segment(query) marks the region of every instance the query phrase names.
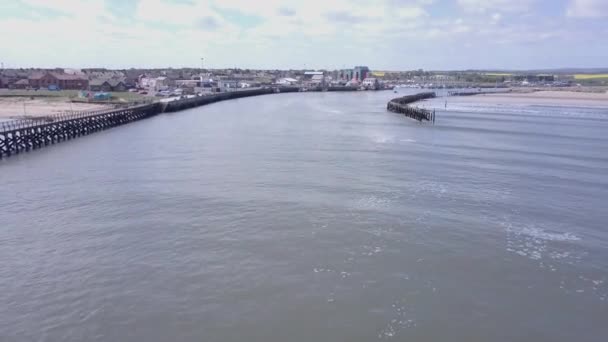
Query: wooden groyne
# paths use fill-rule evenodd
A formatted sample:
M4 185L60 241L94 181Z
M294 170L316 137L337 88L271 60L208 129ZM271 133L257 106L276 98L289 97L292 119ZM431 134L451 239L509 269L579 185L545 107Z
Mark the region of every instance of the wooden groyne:
M226 100L281 92L281 88L262 88L186 98L164 103L160 102L108 110L92 112L83 112L52 115L31 120L16 120L0 123L0 159L24 152L41 148L50 145L121 125L151 117L166 112L173 112Z
M402 114L408 117L421 121L425 120L428 121L435 122L435 111L431 111L426 109L412 107L408 105L410 104L424 99L433 98L437 95L433 92L427 92L423 93L418 94L405 96L393 99L387 103L387 110L396 113Z

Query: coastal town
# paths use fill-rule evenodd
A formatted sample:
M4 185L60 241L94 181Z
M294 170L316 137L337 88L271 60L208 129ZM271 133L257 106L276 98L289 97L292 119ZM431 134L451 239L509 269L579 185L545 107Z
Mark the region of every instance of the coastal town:
M469 71L425 71L421 69L408 71L383 71L373 70L366 66L355 66L349 69L327 70L312 70L308 69L292 70L258 70L233 68L223 69L188 68L140 69L74 68L4 68L0 69L0 120L19 119L44 116L67 112L97 110L126 104L161 101L165 98L171 99L196 95L200 96L267 87L286 87L295 88L299 91L362 91L395 90L406 88L445 89L463 89L474 92L483 89L516 89L520 92L531 92L537 90L562 90L582 92L605 93L608 88L608 77L607 73L539 72Z
M357 66L351 69L331 71L319 70L284 70L200 69L186 68L109 70L104 68L92 69L73 69L67 68L45 69L0 69L0 88L27 90L77 90L99 92L114 92L135 91L143 95L166 96L173 94L197 94L232 91L237 89L276 85L310 88L332 86L346 86L376 91L385 85L380 82L386 74L382 72L372 72L367 66Z
M458 71L425 71L421 69L410 71L374 71L366 66L356 66L350 69L328 70L271 70L229 69L175 68L157 69L130 69L114 70L102 68L75 69L69 68L40 69L36 68L22 69L0 69L0 88L20 90L77 90L97 92L137 92L143 95L166 96L173 94L197 94L232 91L244 88L278 85L283 86L295 86L305 89L346 86L364 90L391 89L396 86L420 88L517 87L573 87L586 85L597 86L608 86L608 74L579 74L555 73Z

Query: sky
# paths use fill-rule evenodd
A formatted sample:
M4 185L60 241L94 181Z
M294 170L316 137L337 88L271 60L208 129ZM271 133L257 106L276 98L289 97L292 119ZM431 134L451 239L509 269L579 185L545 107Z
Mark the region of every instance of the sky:
M608 67L608 0L9 0L0 2L0 61L7 67L91 67L128 68L201 67L211 68L302 69L332 69L366 65L375 70L442 70L487 69L505 70L574 67Z

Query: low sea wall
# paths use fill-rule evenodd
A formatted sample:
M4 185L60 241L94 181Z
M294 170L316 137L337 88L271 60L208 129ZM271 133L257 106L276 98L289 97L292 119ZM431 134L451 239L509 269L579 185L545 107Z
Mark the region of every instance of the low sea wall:
M205 105L217 102L233 99L277 93L276 92L275 88L258 88L260 89L255 89L235 91L202 96L196 96L164 103L162 103L161 112L173 112Z

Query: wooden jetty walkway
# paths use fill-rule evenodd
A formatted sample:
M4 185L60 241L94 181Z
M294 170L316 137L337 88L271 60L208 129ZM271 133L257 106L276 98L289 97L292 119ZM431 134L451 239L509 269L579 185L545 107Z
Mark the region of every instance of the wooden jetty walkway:
M173 112L226 100L282 92L298 91L290 88L262 88L186 98L168 102L160 102L115 109L92 112L84 112L53 115L42 118L30 120L16 120L0 123L0 159L24 152L37 149L85 135L154 116L166 112Z
M427 92L423 93L418 94L405 96L393 99L387 103L387 110L396 113L402 114L406 116L417 120L421 122L424 120L428 121L435 122L435 111L431 111L426 109L412 107L408 105L410 104L424 99L433 98L437 95L433 92Z

